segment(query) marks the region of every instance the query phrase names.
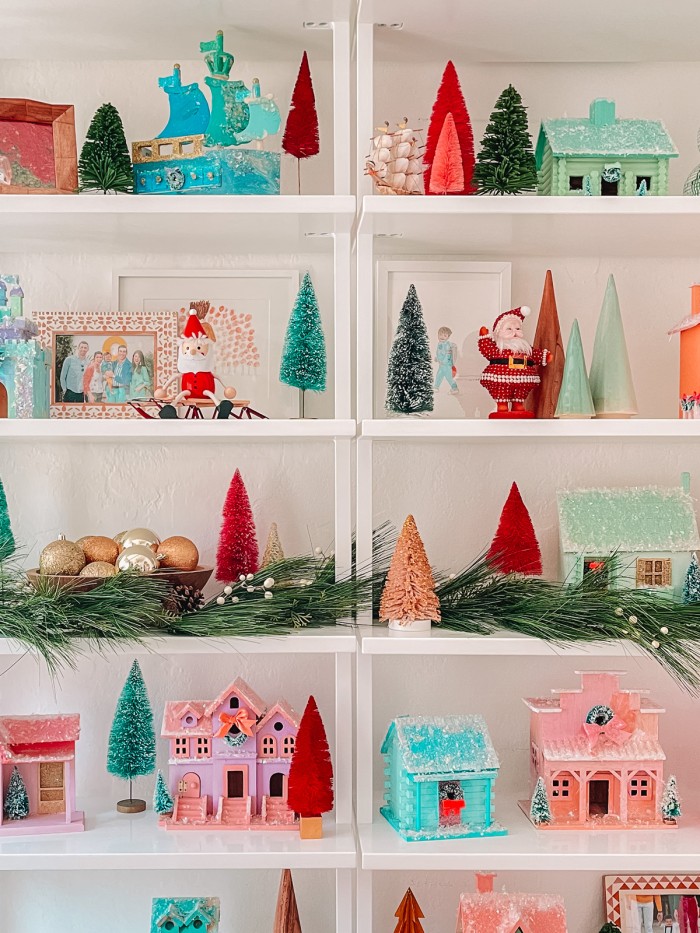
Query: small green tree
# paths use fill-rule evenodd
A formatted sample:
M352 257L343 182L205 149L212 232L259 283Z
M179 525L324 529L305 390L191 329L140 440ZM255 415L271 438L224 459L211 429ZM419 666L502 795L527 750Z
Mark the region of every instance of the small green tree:
M156 751L152 712L141 670L137 660L134 660L118 701L109 737L107 767L108 772L122 779L129 781L129 804L144 804L140 809L145 809L145 801L133 801L132 782L135 777L151 774L155 769ZM122 800L120 804L128 803Z
M4 802L3 809L5 817L9 820L18 820L25 819L29 814L29 799L24 781L16 765L12 772Z
M542 777L539 776L531 799L530 816L534 824L538 825L551 823L553 819L551 811L545 783Z
M129 193L133 191L133 182L132 165L121 118L116 108L110 103L105 103L99 107L92 119L81 153L78 166L81 191L93 191Z
M686 575L682 593L683 602L687 604L700 601L700 568L696 553L693 553L691 559Z
M167 785L160 770L158 770L154 791L153 804L154 811L159 814L167 814L172 813L174 806L174 800L168 789Z
M434 402L433 373L429 340L421 305L414 285L411 284L401 310L395 337L389 355L387 375L387 391L385 405L387 411L399 414L413 414L432 411Z
M675 775L670 775L665 785L661 803L661 813L664 820L675 822L681 815L681 806L677 788L677 783Z
M474 174L478 193L506 195L535 190L537 184L537 172L531 137L528 128L527 111L517 90L510 84L500 95L489 120L477 159Z
M281 382L301 390L301 416L304 417L304 400L306 391L324 392L326 388L327 362L325 340L316 296L309 272L304 277L292 310L288 324L282 354L279 377Z
M10 557L14 553L16 546L11 526L8 507L4 487L0 479L0 560L4 560Z
M620 928L615 924L611 922L606 922L600 930L599 933L621 933Z

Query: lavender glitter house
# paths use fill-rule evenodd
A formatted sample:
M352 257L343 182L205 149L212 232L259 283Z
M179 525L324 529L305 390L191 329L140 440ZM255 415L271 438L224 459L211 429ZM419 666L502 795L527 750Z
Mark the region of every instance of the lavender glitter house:
M0 418L47 418L49 414L49 377L50 355L39 343L37 325L23 317L23 303L24 295L17 275L0 275Z
M298 714L282 699L270 707L239 677L210 702L188 701L171 701L166 704L161 735L169 741L169 788L175 802L172 816L163 818L160 824L167 829L295 829L295 815L287 805L288 777L299 725Z

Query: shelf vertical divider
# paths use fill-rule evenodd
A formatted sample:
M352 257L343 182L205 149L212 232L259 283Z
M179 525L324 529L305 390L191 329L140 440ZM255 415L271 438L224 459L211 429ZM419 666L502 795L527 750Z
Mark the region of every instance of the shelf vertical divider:
M350 23L345 21L335 21L333 25L333 63L334 131L333 135L334 149L334 194L351 194L351 161L350 154L351 122L350 118L351 108Z

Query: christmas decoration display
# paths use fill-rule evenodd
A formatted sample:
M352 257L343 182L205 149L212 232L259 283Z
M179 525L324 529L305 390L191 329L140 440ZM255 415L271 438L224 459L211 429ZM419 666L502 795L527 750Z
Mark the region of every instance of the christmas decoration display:
M80 190L122 193L129 193L133 191L133 169L125 136L122 121L117 109L110 103L105 103L98 108L91 121L78 163Z
M291 871L285 868L281 875L272 933L302 933L302 930Z
M675 823L681 817L681 805L677 789L677 781L675 775L670 775L665 785L661 799L660 809L662 817L665 822Z
M16 546L12 529L6 496L2 480L0 480L0 561L10 557L14 552Z
M194 571L199 566L199 552L195 544L189 539L183 536L175 535L161 541L158 547L158 557L161 567L170 568L177 568L187 571Z
M474 151L473 134L469 115L454 64L449 60L442 75L441 82L432 111L427 133L425 152L423 157L425 191L431 192L431 178L438 142L448 115L452 115L461 153L461 168L463 180L462 189L445 192L451 194L468 195L475 191L473 180L475 162Z
M51 363L51 354L39 341L37 325L23 316L23 305L24 295L18 275L0 274L0 419L49 418L49 374Z
M622 322L617 291L612 273L608 279L604 298L596 330L590 373L590 386L597 417L612 417L616 418L629 417L637 414L637 406Z
M411 285L401 309L396 332L389 355L387 373L387 391L385 405L386 410L391 413L405 415L421 414L433 410L434 394L432 361L428 333L423 316L422 307L414 285Z
M693 552L700 544L693 500L690 495L690 477L685 473L680 487L636 487L559 490L558 505L562 562L562 579L568 583L578 583L588 575L603 574L616 588L629 587L680 597L687 567Z
M222 513L222 522L217 552L216 579L225 583L230 583L257 572L259 568L259 554L255 524L248 494L240 472L236 469L227 493Z
M578 321L574 319L568 341L562 380L555 412L555 418L590 418L595 416L595 410L588 377Z
M566 911L562 898L543 894L508 893L504 891L494 892L494 873L476 873L476 893L463 893L460 897L457 926L457 933L516 933L520 930L541 933L567 933Z
M498 835L506 835L507 831L493 820L494 785L499 769L499 762L483 717L474 715L440 717L401 716L391 722L381 747L386 767L385 800L380 812L400 835L408 842Z
M167 830L207 830L296 829L294 809L289 799L291 792L290 763L295 752L300 721L293 709L282 698L269 707L243 679L237 677L212 701L169 701L165 705L161 735L168 743L168 784L173 803L171 816L163 816L159 824Z
M82 550L85 556L85 560L88 564L94 562L104 562L114 565L119 554L119 545L111 538L105 536L89 535L78 539L76 543Z
M284 560L285 556L279 537L277 523L273 522L270 527L266 544L261 563L261 570L271 565Z
M376 193L382 195L422 195L420 177L422 172L421 161L421 142L419 138L419 131L409 128L407 117L398 124L396 131L391 131L387 120L383 127L378 127L376 135L371 139L371 149L365 163L365 174L372 178Z
M152 899L151 924L150 929L151 933L162 933L167 930L171 933L189 933L193 931L200 933L219 933L220 913L220 903L219 898L210 897L206 898L156 898Z
M394 916L399 919L395 928L394 933L424 933L423 927L420 922L424 915L410 887L409 886Z
M429 194L459 194L463 192L464 186L464 173L459 139L457 133L453 115L449 112L446 117L436 145L430 176Z
M535 780L542 778L550 801L552 822L532 820L538 829L584 828L589 829L629 828L642 829L664 825L660 810L665 755L658 738L659 715L665 711L648 698L645 691L621 689L619 672L581 672L581 688L567 690L546 698L525 698L524 702L531 712L530 734ZM521 807L530 815L530 802L522 802Z
M514 481L502 511L497 530L487 554L487 559L492 563L493 567L502 573L518 573L530 575L542 575L541 552L530 516L519 491L517 484Z
M547 269L534 341L534 346L544 346L550 348L551 358L547 366L540 371L540 383L534 386L526 400L525 405L528 410L533 412L536 418L554 418L564 373L565 356L560 327L552 274L551 270Z
M682 598L685 604L700 601L700 566L698 563L697 554L694 552L691 557L683 586Z
M281 359L279 376L281 383L300 389L300 417L305 417L305 391L324 392L326 389L327 364L325 340L315 291L308 271L304 276L288 322Z
M80 732L80 717L76 715L0 716L0 790L4 795L0 816L0 836L57 833L82 831L84 827L84 814L75 807L75 761L76 745Z
M86 564L86 557L79 544L67 540L64 535L60 535L58 539L45 546L40 555L39 570L40 575L62 575L73 576L79 574Z
M259 80L254 78L250 89L242 81L229 79L235 56L224 50L223 32L219 30L213 40L199 43L209 72L205 80L211 94L211 109L197 83L182 85L180 65L174 65L172 75L158 79L158 84L168 97L170 117L164 130L155 139L133 142L134 188L136 194L218 194L255 195L280 194L280 153L262 149L260 142L278 133L281 123L280 114L272 95L262 96Z
M429 631L432 622L440 622L440 603L435 591L435 583L428 559L413 516L409 514L404 523L391 562L382 594L379 611L380 620L388 622L390 629L397 631Z
M151 774L155 769L155 735L153 727L153 716L146 688L138 661L134 660L118 701L109 737L107 767L109 773L129 782L129 798L117 802L117 811L124 813L137 813L146 810L146 801L133 798L133 778Z
M160 815L167 816L171 816L174 808L174 800L168 789L166 782L160 769L158 769L153 799L153 808L154 812Z
M668 164L678 153L662 122L644 119L623 119L616 117L615 101L597 98L591 104L588 118L568 118L546 119L541 125L535 156L538 173L538 195L583 195L585 179L589 179L590 194L606 196L635 196L643 181L649 195L666 195L668 191Z
M323 833L322 814L331 810L334 802L333 783L333 768L325 728L314 697L310 696L300 723L296 743L296 748L289 772L288 805L291 810L299 814L299 834L302 839L320 839Z
M301 160L315 156L320 152L319 135L319 126L313 86L307 53L304 51L293 91L282 143L282 151L297 158L297 170L298 192L301 195Z
M538 349L530 345L524 336L522 328L523 320L532 312L528 306L522 306L500 314L495 320L492 333L484 325L480 328L478 345L479 351L489 362L479 381L497 403L497 411L490 413L489 418L533 418L533 413L525 409L524 403L531 390L540 383L540 367L546 366L552 357L547 349Z
M696 327L700 322L700 285L691 285L691 313L683 319L668 331L669 336L680 333L680 368L679 391L679 416L685 419L692 418L700 418L700 366L697 362L700 358L700 331Z
M527 112L522 102L521 94L510 84L499 96L483 137L474 172L474 178L479 194L515 194L535 190L537 186L537 172L531 137L528 128Z
M542 777L538 777L535 785L530 804L529 816L532 822L536 825L552 822L552 815L546 785Z

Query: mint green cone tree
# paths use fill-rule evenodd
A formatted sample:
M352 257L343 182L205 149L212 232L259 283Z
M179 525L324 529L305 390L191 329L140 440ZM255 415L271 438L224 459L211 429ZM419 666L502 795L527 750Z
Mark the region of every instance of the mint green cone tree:
M15 542L11 526L8 507L4 487L0 479L0 561L7 559L15 552Z
M118 802L117 807L119 812L141 812L146 809L145 801L133 798L132 784L135 777L151 774L155 771L156 757L156 746L152 712L146 688L138 661L134 660L118 701L109 737L107 767L109 773L129 782L129 798Z
M326 390L327 363L325 339L315 291L309 273L305 274L289 319L282 353L279 378L282 383L298 388L301 393L300 414L303 419L305 413L305 391L322 392Z
M597 326L590 372L590 386L597 417L608 417L615 418L630 417L637 414L637 405L615 281L612 273L608 279L606 290Z
M555 418L590 418L596 415L587 374L584 354L578 322L574 319L567 346L562 381L555 413Z

